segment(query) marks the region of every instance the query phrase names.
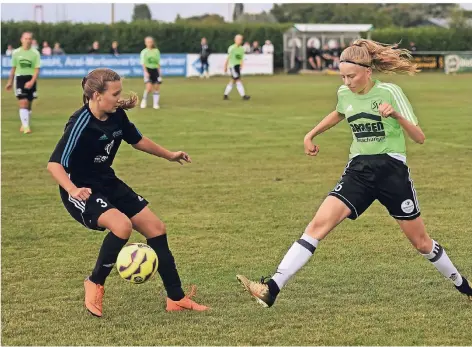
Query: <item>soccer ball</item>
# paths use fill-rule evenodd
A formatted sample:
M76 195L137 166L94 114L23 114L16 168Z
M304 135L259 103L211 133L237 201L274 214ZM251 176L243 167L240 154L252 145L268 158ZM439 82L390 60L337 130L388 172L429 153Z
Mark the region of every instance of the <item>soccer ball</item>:
M145 282L151 278L156 273L158 265L158 259L156 254L152 248L145 244L141 243L131 243L122 248L117 259L116 266L119 273L122 278L134 284L140 284Z

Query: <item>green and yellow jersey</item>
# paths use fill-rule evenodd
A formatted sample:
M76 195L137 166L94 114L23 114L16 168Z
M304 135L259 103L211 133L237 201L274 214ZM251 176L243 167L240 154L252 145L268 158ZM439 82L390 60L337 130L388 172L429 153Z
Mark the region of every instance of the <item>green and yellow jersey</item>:
M141 64L148 68L152 69L156 69L160 67L160 53L159 49L155 48L151 49L145 48L141 51L140 56L140 60Z
M353 141L351 145L349 158L361 155L388 154L402 158L406 161L406 148L403 130L398 121L390 117L386 118L382 117L378 111L379 105L383 103L389 103L399 113L410 122L417 125L418 121L414 113L410 103L400 87L391 83L383 83L377 80L370 91L364 95L354 93L346 86L340 86L337 93L338 99L336 109L339 113L344 114L347 121L352 131Z
M237 46L235 43L228 48L228 57L229 67L233 67L237 65L241 65L242 62L244 58L245 52L244 47L242 46Z
M12 54L12 67L16 68L15 72L15 76L23 76L34 75L36 68L40 68L40 55L39 51L33 48L27 49L27 50L21 47L14 50Z

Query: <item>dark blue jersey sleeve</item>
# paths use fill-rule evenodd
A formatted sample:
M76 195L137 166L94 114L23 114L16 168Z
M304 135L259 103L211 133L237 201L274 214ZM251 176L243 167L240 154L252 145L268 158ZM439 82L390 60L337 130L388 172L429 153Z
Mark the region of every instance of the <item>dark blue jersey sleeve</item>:
M68 155L70 144L72 141L72 133L74 130L75 119L71 119L66 125L64 132L62 136L56 146L48 162L55 162L65 166L66 159L70 155Z
M76 146L81 135L89 122L91 115L86 109L77 117L72 116L67 123L63 134L50 158L49 162L54 162L59 163L66 168L70 167L69 166L70 158Z
M123 112L123 139L129 144L133 145L138 143L143 137L141 133L137 128L129 119L124 111Z

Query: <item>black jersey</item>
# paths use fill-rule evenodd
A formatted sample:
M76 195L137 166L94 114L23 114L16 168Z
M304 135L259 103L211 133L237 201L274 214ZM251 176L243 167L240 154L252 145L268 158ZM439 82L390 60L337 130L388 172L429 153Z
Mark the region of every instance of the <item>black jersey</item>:
M58 143L49 161L61 164L69 175L72 182L78 187L85 186L98 189L117 178L111 166L123 139L130 144L136 144L142 139L142 135L136 127L129 120L124 110L119 108L104 121L100 120L93 116L87 104L72 115L66 125L64 133Z

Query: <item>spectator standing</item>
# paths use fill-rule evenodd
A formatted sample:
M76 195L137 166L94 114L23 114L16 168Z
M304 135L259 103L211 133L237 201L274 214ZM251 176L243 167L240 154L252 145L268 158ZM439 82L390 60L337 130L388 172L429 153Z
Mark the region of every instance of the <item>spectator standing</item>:
M200 78L204 77L209 78L209 64L208 59L209 61L209 56L211 53L208 43L205 37L204 36L201 40L201 45L199 54L200 56L201 67L200 74Z
M55 55L64 55L65 53L63 49L61 47L59 42L56 42L52 51L52 54Z
M265 54L274 54L274 47L270 40L266 40L265 43L262 48L262 52Z
M5 50L5 55L7 56L11 56L13 52L13 47L12 45L8 45L6 52Z
M118 56L119 56L118 46L118 42L117 41L113 41L110 49L110 54L114 55L115 57Z
M98 41L94 41L91 48L88 52L90 54L99 54L99 43Z
M252 47L252 53L256 54L260 54L261 52L261 51L258 41L254 41Z
M51 56L52 54L52 50L47 41L44 41L43 43L43 47L41 53L42 55L47 56Z

